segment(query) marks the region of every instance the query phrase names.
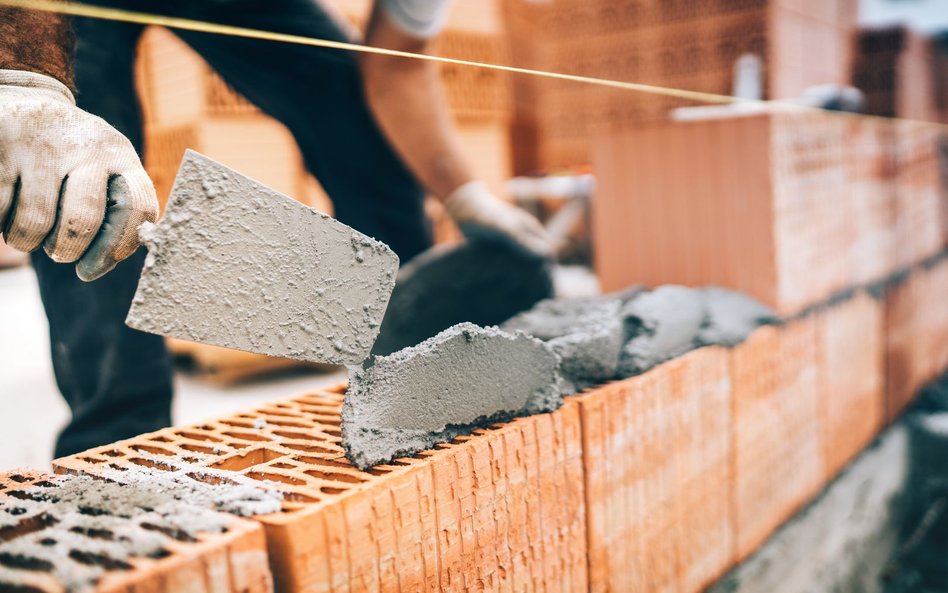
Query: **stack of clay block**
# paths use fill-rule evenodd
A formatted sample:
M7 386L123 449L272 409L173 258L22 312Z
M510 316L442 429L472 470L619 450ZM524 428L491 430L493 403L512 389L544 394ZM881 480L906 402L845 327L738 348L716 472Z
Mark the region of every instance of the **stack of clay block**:
M284 493L283 513L257 517L265 530L278 591L390 591L565 590L698 593L754 551L853 460L926 383L948 369L948 310L942 305L948 288L948 257L935 257L875 287L836 298L780 324L761 327L735 348L705 347L658 366L638 376L596 387L569 398L560 410L478 430L447 445L362 472L349 464L340 445L339 415L345 386L324 390L195 426L166 429L54 461L57 472L95 474L136 466L201 473L201 467L233 472Z
M518 65L559 72L726 95L732 94L735 60L744 53L754 53L763 60L765 98L792 98L813 84L848 83L856 12L855 0L750 0L702 2L655 0L623 0L619 1L553 0L549 2L504 1L514 61ZM589 164L590 132L600 127L662 119L671 108L691 104L686 100L632 91L621 91L575 83L515 77L515 130L519 135L515 172Z
M568 399L560 410L492 426L417 455L359 472L344 458L339 427L344 385L193 426L166 429L54 461L57 472L97 475L134 466L199 473L205 468L238 474L284 493L283 513L257 517L266 533L273 576L279 591L364 591L582 590L698 593L752 553L856 457L926 384L948 369L948 256L933 257L875 285L826 300L779 324L762 327L733 348L703 347L632 378L592 388Z
M55 461L57 472L97 474L121 467L177 468L186 465L199 473L201 466L235 472L285 492L284 513L257 517L266 532L274 580L279 591L375 591L582 590L587 580L585 507L579 409L570 403L555 413L525 418L484 430L410 459L401 459L362 473L347 463L340 445L339 418L344 386L280 402L197 426L169 429Z
M605 290L615 290L633 283L702 285L717 284L748 293L783 314L793 314L852 287L875 282L940 252L945 244L944 218L948 203L939 170L938 148L941 134L937 126L816 112L776 112L711 118L701 121L672 121L616 127L598 136L594 155L598 189L593 209L596 269Z
M874 115L932 121L937 121L941 119L936 100L937 62L932 42L921 33L914 32L903 26L860 31L853 68L852 84L864 92L866 99L865 112Z
M193 148L318 209L328 211L332 207L324 193L306 169L294 139L283 125L267 116L227 86L198 55L166 29L148 29L140 46L138 80L146 123L147 137L145 160L162 200L166 199L185 148ZM463 146L477 174L499 190L510 175L509 122L510 85L508 77L499 72L447 64L441 70L447 98L461 132ZM498 10L492 1L473 4L460 2L451 14L446 29L430 52L434 54L479 62L498 63L509 61ZM364 26L371 3L366 1L336 0L328 7L350 23Z
M18 501L55 501L58 488L55 477L31 470L16 470L0 474L0 512L4 515L0 529L0 541L20 544L20 551L0 553L0 590L42 593L67 593L83 589L84 578L71 583L55 577L55 573L73 573L78 577L90 572L101 572L94 589L99 592L128 593L144 591L168 592L185 591L197 593L270 593L273 589L263 528L252 520L232 517L224 533L204 533L195 538L183 533L161 532L165 538L160 554L133 555L125 561L112 558L101 551L117 545L133 530L146 537L150 529L158 537L152 525L120 525L120 531L103 529L74 527L70 533L69 551L54 563L45 556L30 555L30 546L49 548L65 545L44 535L44 529L56 525L56 519L41 511L34 512ZM107 509L87 508L79 512L90 517L108 515Z

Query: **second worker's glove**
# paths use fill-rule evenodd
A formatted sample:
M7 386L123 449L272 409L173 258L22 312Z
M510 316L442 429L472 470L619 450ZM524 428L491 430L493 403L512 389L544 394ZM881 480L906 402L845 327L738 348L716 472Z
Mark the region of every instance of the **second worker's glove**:
M140 244L137 230L141 223L157 219L158 205L154 188L129 140L103 120L76 107L73 95L62 83L45 75L15 70L0 70L0 231L9 246L28 252L43 246L52 259L58 262L77 262L77 273L82 280L94 280L112 269L120 261L131 255Z
M543 256L551 256L553 250L551 242L544 227L537 219L527 212L494 196L485 184L479 181L472 181L457 189L448 196L444 203L446 211L465 235L470 237L486 233L491 233L504 235L530 251Z

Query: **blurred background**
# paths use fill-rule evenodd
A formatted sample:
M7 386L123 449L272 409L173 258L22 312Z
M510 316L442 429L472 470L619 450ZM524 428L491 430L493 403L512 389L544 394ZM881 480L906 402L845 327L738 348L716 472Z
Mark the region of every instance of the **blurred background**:
M750 117L736 110L689 99L454 65L441 65L442 79L465 149L478 174L497 192L539 216L558 240L557 293L582 296L643 283L720 284L744 291L783 313L857 283L869 283L943 249L948 223L943 186L945 149L938 126L814 115L791 121L775 116ZM795 100L849 84L863 92L863 113L935 123L948 121L948 11L943 0L457 0L433 53L447 57L756 99ZM193 148L312 207L331 213L331 205L316 180L308 173L290 132L234 92L183 42L165 29L149 28L139 45L137 77L147 134L144 161L163 201L167 198L185 148ZM0 328L20 341L0 340L3 375L0 397L12 413L0 416L0 429L12 444L0 451L0 466L43 465L51 459L53 438L69 412L58 396L50 364L46 322L26 257L0 244ZM172 340L179 365L175 421L190 422L343 379L339 370ZM370 3L366 0L322 0L357 31L365 24ZM461 236L433 199L427 206L438 242L453 242ZM780 196L801 188L807 199L781 202ZM773 210L755 204L795 210L774 223ZM767 257L756 247L769 244L777 255Z

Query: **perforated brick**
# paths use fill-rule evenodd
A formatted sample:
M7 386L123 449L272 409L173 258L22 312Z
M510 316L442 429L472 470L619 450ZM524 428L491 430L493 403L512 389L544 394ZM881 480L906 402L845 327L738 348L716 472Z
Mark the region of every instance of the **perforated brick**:
M724 348L703 348L659 366L642 375L588 391L577 398L582 416L589 538L590 591L700 591L722 573L734 559L734 533L731 510L730 441L731 412L728 354Z
M576 404L568 404L555 413L527 417L464 437L431 451L362 472L349 465L340 446L339 419L344 385L199 425L160 431L53 462L58 471L98 474L106 468L139 465L161 468L189 464L233 471L285 493L284 513L258 517L266 530L274 576L280 591L306 591L581 590L586 582L586 542L579 413Z
M828 308L818 314L818 405L827 479L831 479L866 446L871 442L884 423L885 407L884 309L882 303L865 293L860 293L849 300Z
M780 327L769 326L756 330L746 341L731 351L731 372L733 407L734 502L737 556L739 560L747 557L781 524L818 491L822 484L825 474L818 416L817 391L818 364L815 319L811 316Z
M67 512L56 507L70 479L30 470L14 470L0 476L0 590L63 593L71 591L119 592L166 591L253 593L265 593L273 590L263 530L256 522L210 511L225 525L221 533L199 533L195 536L170 529L155 519L150 509L144 509L140 516L111 515L108 509L78 507L78 511ZM149 542L150 552L134 551L141 541Z

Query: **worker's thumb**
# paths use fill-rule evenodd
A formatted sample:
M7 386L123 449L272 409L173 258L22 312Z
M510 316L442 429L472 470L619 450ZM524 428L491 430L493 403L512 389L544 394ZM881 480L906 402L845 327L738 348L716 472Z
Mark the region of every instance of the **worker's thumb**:
M157 202L153 185L143 169L111 177L108 187L108 198L105 218L98 234L89 248L79 260L76 267L79 278L85 281L95 280L113 269L118 263L132 254L139 247L138 227L144 222L154 222L157 217Z

